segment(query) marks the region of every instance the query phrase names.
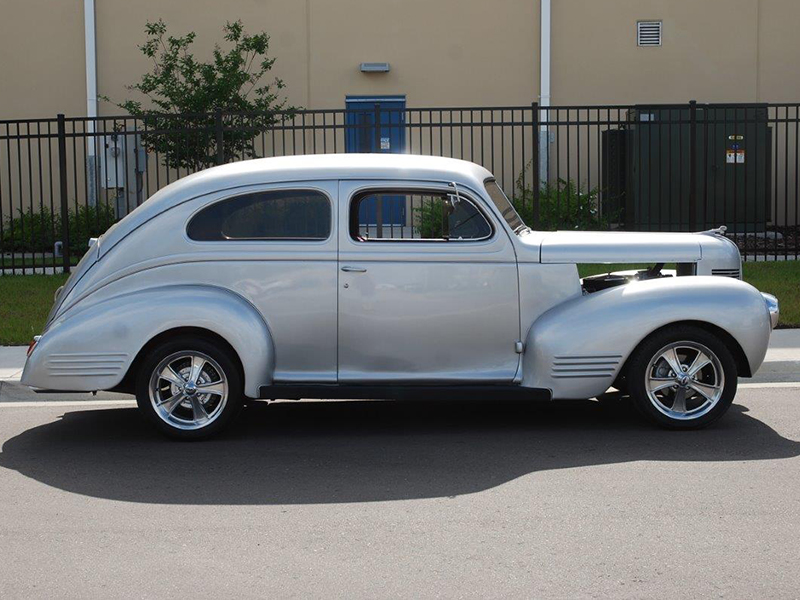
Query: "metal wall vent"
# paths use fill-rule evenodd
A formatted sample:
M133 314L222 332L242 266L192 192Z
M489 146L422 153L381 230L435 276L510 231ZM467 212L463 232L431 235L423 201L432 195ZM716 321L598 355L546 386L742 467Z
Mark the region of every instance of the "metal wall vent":
M641 47L653 47L662 45L662 21L639 21L637 24L637 44Z
M360 65L360 71L365 73L388 72L390 71L390 64L387 62L361 62Z

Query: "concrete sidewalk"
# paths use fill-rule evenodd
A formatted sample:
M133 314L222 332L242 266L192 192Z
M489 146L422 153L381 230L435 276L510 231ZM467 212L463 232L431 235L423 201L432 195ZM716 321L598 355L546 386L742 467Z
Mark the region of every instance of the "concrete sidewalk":
M780 329L773 331L770 341L770 346L765 360L769 362L788 361L800 362L800 328L794 329Z
M770 345L764 364L757 375L752 381L800 381L800 329L779 329L772 333ZM18 382L25 363L27 346L0 346L0 382Z
M0 346L0 381L18 381L21 375L26 359L27 346Z
M800 382L800 329L780 329L772 332L769 348L764 363L754 377L739 381L747 383L786 382Z

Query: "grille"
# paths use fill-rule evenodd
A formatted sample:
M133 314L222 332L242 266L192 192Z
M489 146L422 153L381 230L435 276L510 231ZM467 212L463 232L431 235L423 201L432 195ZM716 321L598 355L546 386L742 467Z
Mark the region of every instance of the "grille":
M733 278L738 279L740 278L740 273L739 269L712 269L712 276L721 276Z
M654 47L662 45L662 21L639 21L637 24L637 44L641 47Z

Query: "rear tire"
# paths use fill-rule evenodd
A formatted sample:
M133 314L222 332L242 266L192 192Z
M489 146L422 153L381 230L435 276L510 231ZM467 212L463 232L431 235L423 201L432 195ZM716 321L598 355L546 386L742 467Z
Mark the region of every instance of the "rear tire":
M239 412L243 403L243 379L236 361L230 353L204 338L193 336L182 336L164 343L153 350L143 360L136 379L136 397L139 408L160 431L169 437L186 440L207 438L218 433L227 426Z
M660 426L672 429L694 429L706 427L721 418L729 408L736 393L738 372L736 364L730 351L720 339L705 329L689 325L679 325L657 331L643 341L632 355L628 365L626 383L635 406L646 417Z

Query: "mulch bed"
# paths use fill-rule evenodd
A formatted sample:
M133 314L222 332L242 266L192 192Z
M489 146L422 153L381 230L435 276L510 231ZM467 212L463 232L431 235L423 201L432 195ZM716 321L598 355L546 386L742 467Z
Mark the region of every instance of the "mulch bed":
M800 226L790 226L786 227L769 227L767 236L762 232L735 235L729 232L728 236L736 243L742 253L794 255L800 254Z

